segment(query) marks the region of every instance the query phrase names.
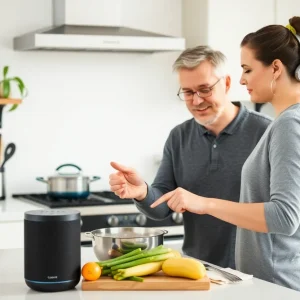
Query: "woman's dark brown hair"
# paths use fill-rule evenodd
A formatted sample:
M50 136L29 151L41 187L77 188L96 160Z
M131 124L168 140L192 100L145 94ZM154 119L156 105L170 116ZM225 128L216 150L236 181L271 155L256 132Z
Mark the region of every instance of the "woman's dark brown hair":
M291 78L295 78L294 74L297 67L300 63L300 43L297 38L290 30L285 27L281 25L271 25L264 27L257 31L249 34L245 36L241 43L241 47L246 46L254 50L256 59L262 62L265 66L269 66L275 59L279 59L285 66ZM295 28L297 34L300 35L300 17L294 17L289 20L289 24Z

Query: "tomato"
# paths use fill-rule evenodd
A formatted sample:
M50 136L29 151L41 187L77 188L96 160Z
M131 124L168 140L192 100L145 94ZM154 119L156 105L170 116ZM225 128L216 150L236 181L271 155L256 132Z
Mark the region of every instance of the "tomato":
M89 281L97 280L101 275L101 267L95 262L87 262L82 268L82 276L83 276L85 280L91 280Z

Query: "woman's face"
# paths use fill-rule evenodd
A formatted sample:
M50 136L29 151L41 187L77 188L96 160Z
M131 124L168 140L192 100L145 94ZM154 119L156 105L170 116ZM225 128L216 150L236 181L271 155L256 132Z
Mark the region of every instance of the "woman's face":
M242 75L240 79L240 84L245 85L251 97L251 101L255 103L264 103L269 102L272 100L275 89L276 82L273 82L273 87L271 87L273 78L273 70L271 66L267 67L257 60L254 55L254 51L246 46L241 47L241 65L243 69Z

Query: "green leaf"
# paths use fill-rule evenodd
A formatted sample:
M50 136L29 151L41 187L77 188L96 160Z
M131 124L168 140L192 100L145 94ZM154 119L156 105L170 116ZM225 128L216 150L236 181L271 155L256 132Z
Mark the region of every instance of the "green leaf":
M21 94L22 98L24 98L28 96L28 90L26 88L26 86ZM20 90L20 85L19 88Z
M10 82L7 80L3 80L2 85L3 83L3 96L4 98L8 98L10 94Z
M18 104L14 104L9 110L9 112L14 111L18 106Z
M10 67L6 66L3 68L3 76L5 80L6 78L6 76L8 72L9 68Z
M27 97L28 95L28 91L26 87L25 86L24 95L23 93L23 98Z
M28 91L25 86L24 82L18 77L13 77L15 78L10 79L18 83L18 85L21 95L23 98L27 96L28 95Z
M23 96L23 92L25 88L25 86L22 80L18 77L15 77L11 79L15 81L19 84L18 85L21 93Z

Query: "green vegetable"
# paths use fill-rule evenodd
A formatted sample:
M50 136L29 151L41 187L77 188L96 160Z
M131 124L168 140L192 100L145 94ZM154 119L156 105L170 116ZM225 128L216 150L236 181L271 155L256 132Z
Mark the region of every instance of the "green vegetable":
M153 262L163 261L169 258L175 257L175 254L171 252L171 248L169 253L168 253L157 255L155 255L139 259L135 260L129 262L116 265L112 266L111 268L112 272L113 270L124 269L148 263Z
M135 255L141 252L141 249L139 248L121 256L111 259L103 261L97 262L101 267L106 265L107 263L117 261L121 259Z
M143 282L144 280L144 278L136 276L132 276L127 278L126 279L126 280L130 280L139 282Z
M122 254L127 254L133 251L135 248L127 248L129 249L123 248L119 248L119 250L118 250L121 254L121 256L124 256ZM141 249L140 247L139 249Z
M105 266L109 267L113 267L113 266L122 264L127 262L134 261L139 259L153 256L158 255L169 253L173 250L169 248L158 248L160 249L155 248L147 251L143 251L143 252L136 255L132 256L122 259L120 258L119 260L112 262L106 263Z
M125 241L121 243L122 250L123 249L125 248L130 249L135 249L140 248L144 250L146 247L147 249L147 244L145 243L134 243L129 241Z
M102 276L109 275L111 273L111 269L103 269L101 272L101 276L104 275Z

